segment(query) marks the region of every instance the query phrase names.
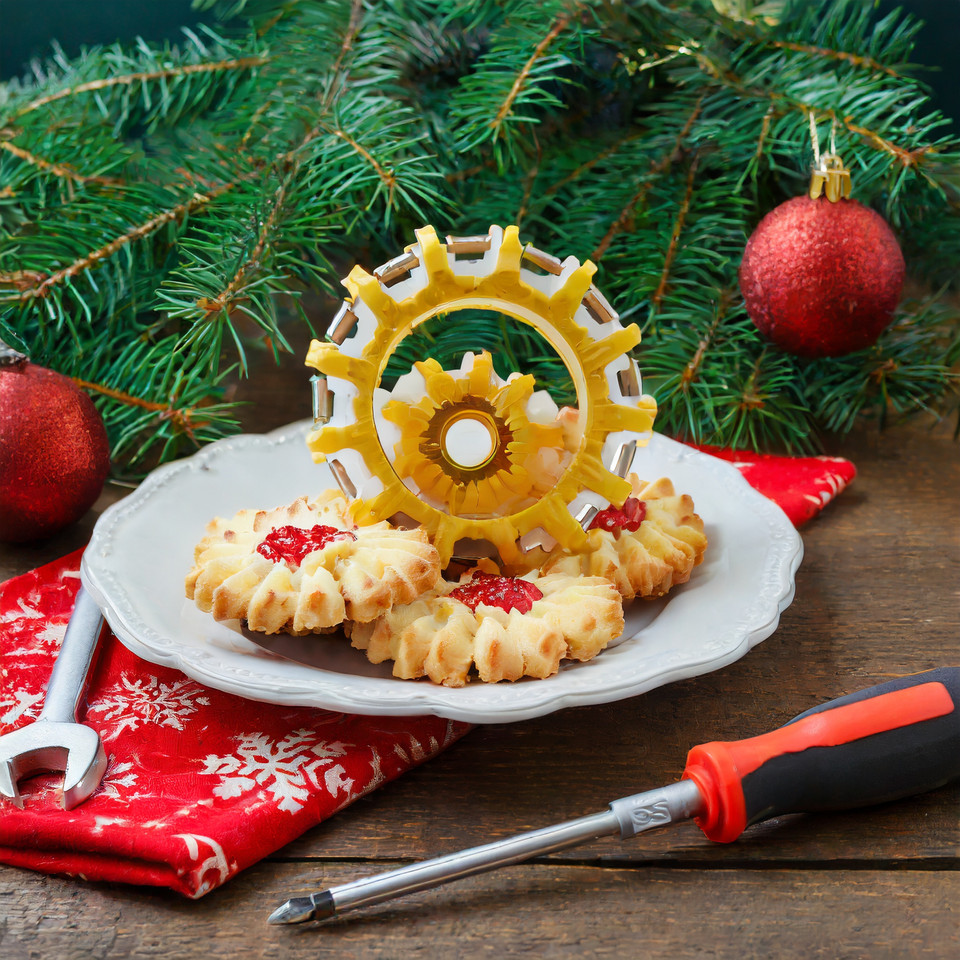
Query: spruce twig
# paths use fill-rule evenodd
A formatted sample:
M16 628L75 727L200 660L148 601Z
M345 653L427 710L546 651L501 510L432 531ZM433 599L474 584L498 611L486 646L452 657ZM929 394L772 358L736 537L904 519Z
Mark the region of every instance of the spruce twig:
M26 80L0 88L0 338L87 386L105 417L116 461L131 473L240 428L239 412L222 398L230 378L245 374L250 349L288 350L291 324L326 325L299 298L308 291L332 292L353 261L371 268L410 244L414 229L430 221L443 233L470 235L520 220L524 239L547 251L597 262L596 282L626 322L639 320L645 335L636 353L646 388L659 400L658 430L702 442L799 451L815 449L820 431L847 431L861 419L955 410L960 347L955 266L960 258L960 141L948 131L909 62L919 23L899 13L881 17L863 0L786 4L777 24L759 16L731 20L705 0L681 4L610 4L597 0L387 0L231 0L222 27L185 33L182 43L110 45L67 59L59 49ZM806 189L811 155L808 119L835 129L838 150L853 171L855 198L883 211L901 238L913 284L933 293L903 302L896 321L869 351L830 360L802 361L771 348L753 327L737 291L737 269L746 239L764 212ZM450 370L466 350L492 349L502 377L514 366L533 373L559 404L576 399L564 365L530 328L498 315L468 317L454 313L402 340L388 368L391 378L427 351Z

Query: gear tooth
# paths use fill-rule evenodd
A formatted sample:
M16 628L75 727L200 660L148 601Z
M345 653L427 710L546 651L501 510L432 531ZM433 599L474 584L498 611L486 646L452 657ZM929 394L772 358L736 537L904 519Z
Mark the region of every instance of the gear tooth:
M431 358L425 362L418 361L415 365L424 378L426 393L436 405L448 401L458 399L457 394L456 382L452 376L442 369L439 363Z
M494 534L489 537L490 541L496 548L504 565L521 563L522 553L517 543L518 531L514 527L513 532L516 536L511 537L505 528L497 528Z
M409 506L405 494L410 493L410 497L417 503L421 502L401 484L399 488L395 485L391 487L386 487L373 497L365 501L366 507L363 514L378 521L385 520L399 512L410 513Z
M463 487L463 497L459 509L459 514L468 514L478 512L479 506L479 489L475 483L471 483Z
M430 375L435 375L444 372L439 362L433 358L428 358L425 360L419 360L414 362L413 366L425 379Z
M307 355L306 364L326 375L348 380L355 384L368 386L372 391L376 373L375 367L368 360L343 354L335 344L313 340Z
M354 266L350 273L342 282L352 294L355 304L361 300L375 316L380 326L393 327L399 322L400 314L399 306L374 276L359 266Z
M479 355L475 356L472 367L468 374L469 390L473 392L485 392L492 380L493 369L492 356L489 351L483 350Z
M580 476L583 486L588 489L592 490L612 503L622 504L626 498L630 495L631 487L628 481L612 473L605 467L597 456L581 463Z
M317 339L312 339L304 362L306 366L312 367L319 370L318 361L329 350L332 345Z
M586 534L580 524L570 513L564 503L561 510L553 510L550 514L540 525L554 539L559 543L566 544L568 549L575 550L581 549L586 543Z
M441 514L437 522L436 529L433 536L433 543L439 554L441 565L445 566L451 558L456 541L461 539L462 527L462 522L455 518L446 516Z
M533 489L533 485L530 481L527 472L519 469L516 473L509 473L504 476L502 481L503 485L510 495L518 498L530 493Z
M460 515L463 511L463 504L467 494L467 487L461 484L451 484L446 499L449 513L453 515Z
M503 237L498 255L495 273L504 275L511 274L518 277L523 253L523 246L519 239L519 227L512 225L503 230Z
M587 343L581 352L581 360L587 373L601 371L612 361L622 356L641 342L641 332L637 324L631 324L625 328L620 328L602 340Z
M572 320L591 285L596 266L592 261L587 260L568 276L562 286L550 297L549 304L551 312L555 318L560 317Z
M372 500L357 499L352 501L347 507L346 516L349 521L359 526L365 525L371 523L378 522L381 518L374 513Z
M361 422L341 426L326 426L309 434L307 440L308 449L317 454L327 455L348 447L353 447L364 442L368 433Z
M414 231L420 246L419 259L431 281L452 276L446 245L440 241L434 228L429 225Z
M484 512L493 512L506 499L510 492L504 483L502 476L498 473L488 478L481 500L481 507Z
M394 461L394 469L401 475L412 475L412 471L419 461L415 447L409 447L405 446L402 452L396 453Z
M525 405L532 395L535 385L535 377L531 374L526 374L512 379L497 392L496 402L498 409L506 413L508 424L511 420L510 408L515 404Z
M392 400L383 406L381 411L384 419L402 428L411 414L411 408L402 402L396 400Z
M651 432L657 411L656 401L648 395L640 396L638 406L632 406L610 403L599 404L595 409L594 424L599 430L610 431L627 430L641 435ZM637 442L642 443L648 442L641 437Z
M421 490L429 489L442 480L445 476L439 466L430 461L414 456L414 463L409 472L411 477ZM399 461L396 468L401 469Z

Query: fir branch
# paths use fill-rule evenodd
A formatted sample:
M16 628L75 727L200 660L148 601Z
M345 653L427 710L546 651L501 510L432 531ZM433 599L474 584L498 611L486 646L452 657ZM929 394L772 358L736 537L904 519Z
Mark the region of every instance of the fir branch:
M699 378L699 374L705 355L713 343L719 328L730 307L733 297L732 291L726 290L720 293L712 322L701 337L693 355L684 367L680 377L680 383L682 391L687 392L691 384Z
M330 71L331 76L339 77L342 65L353 45L360 30L363 20L364 7L363 0L352 0L350 16L346 30L339 51Z
M469 179L473 177L487 169L491 169L495 166L492 160L485 163L477 164L469 167L450 172L445 174L445 178L446 182L452 185Z
M651 160L646 176L635 193L623 208L591 255L592 260L599 262L617 235L627 229L634 212L643 202L652 185L654 176L667 170L678 158L683 144L699 115L704 99L702 95L696 102L674 142L671 150L658 158Z
M759 164L764 154L765 144L770 131L771 122L774 117L775 113L772 103L765 112L763 118L751 166L751 169L755 171ZM749 173L749 168L745 173Z
M191 408L181 409L170 403L165 404L150 401L101 384L84 380L78 377L70 378L80 387L109 398L123 405L136 407L159 415L160 420L169 420L192 440L196 441L196 433L194 419L196 411Z
M938 147L934 144L925 144L911 150L900 146L882 137L878 132L866 128L854 123L851 116L842 117L842 123L850 132L861 135L875 146L893 156L903 167L907 168L919 165L927 154L936 152ZM828 111L827 115L834 121L839 119L833 111Z
M59 52L29 80L0 90L0 333L45 364L88 383L107 424L117 462L138 470L238 429L223 385L244 373L249 349L286 350L289 325L314 323L308 294L332 289L348 264L383 262L426 221L455 236L522 219L524 240L551 252L599 262L598 283L624 320L641 317L645 336L636 353L647 389L658 397L657 429L703 442L796 450L814 449L820 428L847 430L857 419L955 404L960 327L940 291L928 306L906 303L896 324L865 355L803 362L767 346L737 297L737 268L746 238L762 213L803 189L811 150L807 116L836 127L837 148L854 172L857 199L884 210L899 234L911 275L955 285L960 246L960 143L947 133L907 62L918 24L900 13L881 18L862 0L789 4L777 25L734 23L706 4L611 4L589 0L383 0L230 0L224 5L247 24L233 39L189 34L181 46L148 43L93 49L70 61ZM403 339L390 364L435 355L449 366L488 338L501 374L532 372L560 403L576 401L563 366L532 329L499 316L454 315ZM642 47L640 70L621 69Z
M523 178L523 193L520 205L514 216L514 222L519 228L527 215L535 184L540 171L539 165L541 154L539 140L534 132L532 136L536 152L536 156Z
M383 185L387 189L388 201L388 206L392 206L397 179L393 170L385 170L371 153L347 132L340 128L321 122L316 127L317 131L326 132L348 144L352 150L362 157L372 168Z
M956 367L960 345L956 337L944 336L945 332L957 327L960 317L957 307L943 302L936 296L929 296L918 302L909 300L902 305L896 322L884 332L875 346L848 356L818 361L816 387L811 384L807 387L808 400L827 428L842 433L849 431L861 415L870 411L880 424L891 413L903 416L921 411L936 413L937 408L946 406L951 399L955 402L960 390L960 372Z
M29 289L41 282L48 276L45 273L33 270L16 270L7 272L0 272L0 288L5 286L14 288L20 291Z
M12 118L19 118L42 107L62 99L119 86L128 86L151 81L176 79L198 74L208 74L218 72L240 70L248 70L269 63L269 58L262 56L252 56L205 63L186 64L164 69L132 73L85 82L35 99L15 111Z
M768 40L767 43L774 48L809 54L813 56L836 61L843 61L864 69L885 74L895 78L901 79L903 75L891 67L880 62L869 56L864 56L845 51L831 49L814 45L782 40Z
M555 194L587 173L594 167L619 151L623 146L632 142L641 135L634 133L626 137L617 140L592 157L576 166L573 170L547 188L544 192L544 197L549 197Z
M665 255L659 283L651 298L650 305L652 315L658 311L666 289L680 237L688 214L693 193L693 187L699 161L699 154L695 153L688 168L684 196L677 213Z
M919 167L927 155L938 151L938 143L927 143L911 149L887 139L877 130L858 120L854 115L835 108L793 97L780 90L770 90L752 86L734 72L722 68L700 50L686 50L703 72L718 85L736 93L739 98L769 102L768 112L777 117L792 112L807 117L811 111L854 134L861 136L872 145L883 150L905 168Z
M521 92L528 83L535 64L542 58L553 41L570 25L571 21L583 6L578 3L573 10L557 17L546 34L537 45L529 58L517 74L510 88L489 124L496 139L506 119L510 115Z
M325 84L325 88L318 100L317 115L322 116L327 114L338 96L345 88L349 80L349 71L343 71L344 64L355 43L364 23L364 7L363 0L351 0L349 19L335 59L327 72L328 80ZM251 116L240 142L240 149L246 149L253 135L253 131L263 116L272 106L272 95L281 92L285 81L283 77L276 82L271 95L267 96ZM321 131L320 125L314 125L285 158L290 162L296 150L308 144L318 136ZM285 15L283 11L279 11L268 23L272 25Z
M549 111L563 106L559 93L560 87L569 81L568 71L574 51L581 48L588 38L598 35L591 18L579 16L586 6L582 1L571 8L567 0L547 0L539 9L521 0L512 0L507 6L503 21L492 30L485 50L467 74L462 77L450 101L449 111L453 120L457 146L461 152L469 152L490 143L499 169L515 161L524 150L530 126L542 121ZM552 18L545 33L545 17Z
M258 269L269 239L276 226L286 196L286 184L281 184L276 191L270 212L260 227L256 242L249 256L242 262L221 292L213 298L201 297L197 302L197 307L204 312L204 320L209 320L213 315L222 312L229 316L233 309L235 296L242 286L247 275Z
M75 183L97 183L120 182L114 179L95 175L88 176L80 174L64 165L44 159L33 154L29 151L7 140L0 140L0 149L16 157L20 160L54 176Z
M207 204L216 197L235 187L235 182L226 182L204 193L194 193L190 199L158 214L115 237L100 247L83 255L67 266L44 276L38 283L20 289L16 298L22 301L45 298L51 289L86 271L90 270L125 247L147 237L166 224L179 219Z

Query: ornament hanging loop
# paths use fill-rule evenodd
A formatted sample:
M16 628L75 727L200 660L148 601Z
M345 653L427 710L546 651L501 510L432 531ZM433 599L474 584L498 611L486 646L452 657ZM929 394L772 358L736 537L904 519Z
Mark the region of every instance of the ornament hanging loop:
M836 151L835 140L835 121L831 128L830 145L829 152L821 155L815 115L810 110L809 117L814 158L814 167L812 172L809 190L809 196L815 200L824 193L830 202L836 202L840 199L850 197L852 190L852 183L849 171Z

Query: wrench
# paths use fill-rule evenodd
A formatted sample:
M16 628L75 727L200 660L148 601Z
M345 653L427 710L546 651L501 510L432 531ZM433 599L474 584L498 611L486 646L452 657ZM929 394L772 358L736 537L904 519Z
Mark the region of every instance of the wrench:
M101 612L95 601L81 587L49 680L43 707L36 721L0 737L0 794L22 809L24 803L17 786L20 779L45 771L64 771L61 806L70 809L86 800L100 783L107 765L107 758L98 733L77 721L77 710L104 624Z

